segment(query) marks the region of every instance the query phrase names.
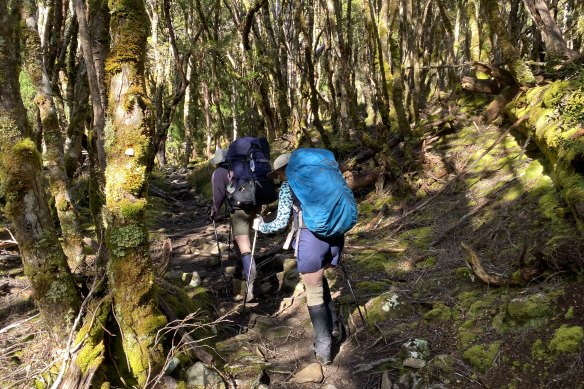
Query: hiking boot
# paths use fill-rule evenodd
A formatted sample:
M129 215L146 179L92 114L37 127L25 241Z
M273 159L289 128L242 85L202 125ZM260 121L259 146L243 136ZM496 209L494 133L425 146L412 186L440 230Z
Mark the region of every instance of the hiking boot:
M314 336L314 348L315 356L318 362L324 365L332 364L331 353L331 349L332 341L329 326L329 313L325 304L315 306L308 306L309 315L313 326Z
M254 285L253 281L251 284L246 285L245 290L245 291L238 294L234 297L235 302L236 301L240 301L244 300L245 293L247 294L246 301L247 302L251 302L255 297L253 291Z

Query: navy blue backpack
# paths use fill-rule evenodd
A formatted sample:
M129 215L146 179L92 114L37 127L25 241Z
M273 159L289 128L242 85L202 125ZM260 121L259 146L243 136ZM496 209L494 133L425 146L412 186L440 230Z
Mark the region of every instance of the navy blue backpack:
M265 138L243 137L237 139L230 144L227 154L227 161L231 175L231 181L227 189L227 198L232 207L243 209L247 209L259 205L268 204L275 201L278 196L276 189L272 181L267 176L272 170L269 160L269 145Z
M286 175L293 192L301 204L303 221L307 228L315 234L325 237L341 236L351 229L356 223L358 214L356 203L352 192L348 187L346 182L331 151L324 149L303 148L293 151L286 168Z

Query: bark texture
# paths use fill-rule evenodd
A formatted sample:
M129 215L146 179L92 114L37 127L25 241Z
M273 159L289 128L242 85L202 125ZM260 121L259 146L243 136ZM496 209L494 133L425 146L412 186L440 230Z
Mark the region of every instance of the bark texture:
M35 299L44 320L53 336L59 341L66 337L80 304L79 294L67 264L66 258L58 241L55 229L50 215L41 175L41 156L32 139L19 89L17 68L19 12L14 3L6 0L0 0L0 180L6 203L4 210L14 226L14 234L19 244L26 276L30 279Z
M106 242L110 255L108 278L113 298L114 312L122 333L122 344L128 360L131 372L141 386L162 368L164 360L161 346L154 347L155 332L167 321L158 310L154 284L154 275L149 250L148 234L144 221L144 214L147 201L147 159L152 150L152 141L154 122L150 115L151 103L146 97L143 77L146 41L149 31L144 3L139 0L110 0L111 21L110 26L112 45L106 65L107 76L109 80L108 116L106 153L107 159L105 195L106 199L105 210Z
M69 188L69 181L65 169L63 145L63 138L56 107L53 100L52 90L48 74L43 63L41 43L37 30L36 5L33 0L24 0L22 4L21 19L26 28L22 30L24 41L24 52L26 60L26 68L36 90L35 102L38 108L43 131L43 139L45 147L43 158L44 165L47 170L49 183L49 190L54 199L63 237L63 249L72 266L78 267L84 263L83 242L77 213L72 203Z

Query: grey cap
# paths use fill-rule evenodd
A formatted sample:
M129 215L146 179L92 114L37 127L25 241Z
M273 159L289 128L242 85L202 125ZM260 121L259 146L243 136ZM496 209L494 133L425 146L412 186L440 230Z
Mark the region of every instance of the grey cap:
M226 161L227 154L227 150L225 149L217 149L215 152L214 156L209 160L209 163L215 166L219 164Z
M291 153L285 153L280 155L276 158L276 159L273 164L273 171L267 174L269 175L266 175L270 178L275 178L276 176L276 171L280 169L285 167L288 163L290 159Z

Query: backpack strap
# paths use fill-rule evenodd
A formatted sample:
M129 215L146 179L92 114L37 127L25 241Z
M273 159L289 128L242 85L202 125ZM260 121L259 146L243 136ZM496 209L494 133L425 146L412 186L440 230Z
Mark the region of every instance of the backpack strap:
M302 209L294 203L293 208L295 215L291 228L286 238L283 248L286 250L290 248L292 240L295 236L296 241L295 242L294 253L297 258L300 237L300 233L302 229L306 228L303 220L302 213Z

